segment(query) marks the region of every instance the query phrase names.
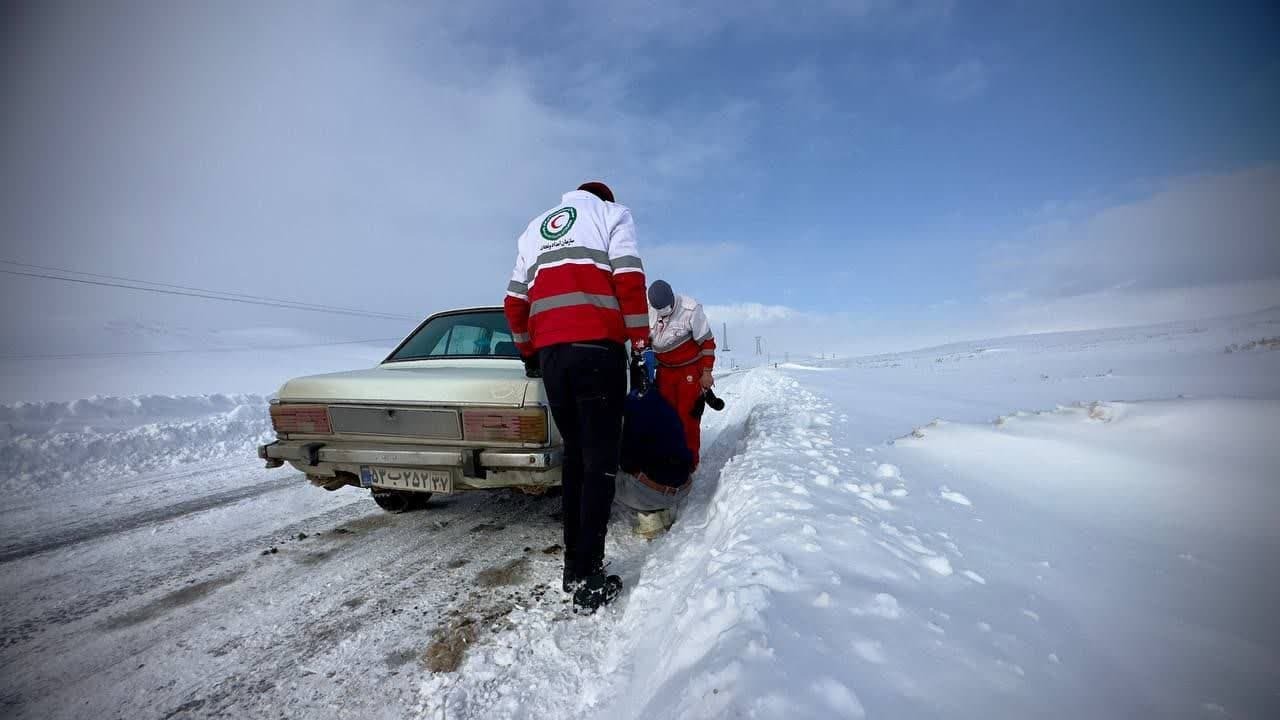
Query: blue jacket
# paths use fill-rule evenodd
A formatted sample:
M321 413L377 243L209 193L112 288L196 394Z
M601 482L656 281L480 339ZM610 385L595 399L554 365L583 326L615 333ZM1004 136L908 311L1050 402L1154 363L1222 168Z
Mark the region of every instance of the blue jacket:
M634 475L642 472L652 480L670 487L680 487L688 481L693 458L686 444L682 423L677 411L664 400L655 388L642 395L634 391L626 399L620 468Z

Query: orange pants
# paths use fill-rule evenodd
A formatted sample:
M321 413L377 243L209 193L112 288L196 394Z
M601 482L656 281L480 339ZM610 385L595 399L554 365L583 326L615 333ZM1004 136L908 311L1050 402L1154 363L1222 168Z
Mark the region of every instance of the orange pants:
M683 367L668 368L660 366L656 375L656 384L660 394L676 411L682 420L687 446L693 455L693 466L695 470L699 462L700 444L700 420L691 415L694 405L702 393L700 382L702 367L696 364Z

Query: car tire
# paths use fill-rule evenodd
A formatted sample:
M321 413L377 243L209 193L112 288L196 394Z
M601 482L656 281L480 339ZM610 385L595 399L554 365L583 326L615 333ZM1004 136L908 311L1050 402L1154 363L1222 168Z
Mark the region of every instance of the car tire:
M377 505L384 510L395 514L425 507L432 493L418 492L409 492L379 489L372 489L372 496Z

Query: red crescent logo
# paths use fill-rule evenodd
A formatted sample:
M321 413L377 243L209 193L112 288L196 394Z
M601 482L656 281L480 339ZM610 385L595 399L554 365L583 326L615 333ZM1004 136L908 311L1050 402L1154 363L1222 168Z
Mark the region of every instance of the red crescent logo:
M553 230L557 230L563 225L564 215L558 215L550 220L549 227Z

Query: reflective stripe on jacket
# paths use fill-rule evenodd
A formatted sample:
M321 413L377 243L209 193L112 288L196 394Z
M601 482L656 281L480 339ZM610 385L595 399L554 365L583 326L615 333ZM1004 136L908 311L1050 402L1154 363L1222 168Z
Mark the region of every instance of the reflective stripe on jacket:
M518 240L518 254L503 307L520 353L527 356L542 348L561 343L596 340L639 341L647 339L649 322L643 266L637 249L635 226L628 207L603 201L586 191L573 191L564 195L560 204L533 219Z
M665 318L657 317L650 332L652 345L660 365L666 367L680 367L696 364L703 368L710 369L714 367L716 345L712 331L702 307L696 300L684 295L677 294L672 312Z

